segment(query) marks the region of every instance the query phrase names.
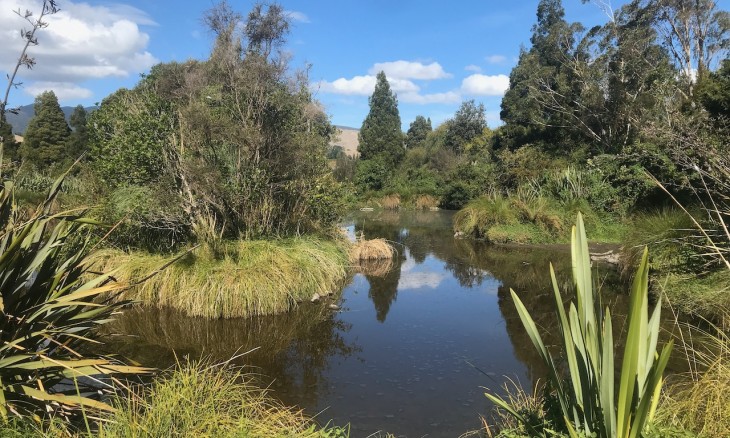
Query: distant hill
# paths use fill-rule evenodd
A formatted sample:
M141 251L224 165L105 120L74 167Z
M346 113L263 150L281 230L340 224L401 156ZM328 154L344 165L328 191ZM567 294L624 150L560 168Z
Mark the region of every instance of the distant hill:
M354 128L343 126L335 126L338 130L338 136L334 140L329 143L332 145L337 145L341 146L346 154L350 156L358 156L357 148L359 143L358 138L359 130Z
M6 118L8 122L13 128L13 133L23 135L28 125L28 124L35 114L33 104L20 107L18 114L6 113ZM75 107L66 106L61 108L68 122L75 108ZM89 112L94 111L97 107L85 107L86 111Z

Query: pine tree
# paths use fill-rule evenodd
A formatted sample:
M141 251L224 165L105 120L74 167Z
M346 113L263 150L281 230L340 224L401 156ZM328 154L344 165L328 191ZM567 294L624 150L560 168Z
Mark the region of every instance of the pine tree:
M359 135L359 143L358 150L362 160L378 159L391 169L395 168L405 155L404 138L401 129L401 120L399 114L397 97L391 90L384 71L377 74L377 82L373 93L369 100L370 110L362 125Z
M410 125L407 134L406 144L409 149L415 148L423 145L429 133L433 131L431 120L419 115Z
M3 158L15 161L18 159L18 150L19 144L16 140L11 126L6 119L5 114L0 114L0 139L3 143Z
M55 94L51 91L46 91L36 97L34 105L35 114L29 123L21 149L22 158L31 164L40 168L60 163L68 158L67 149L67 144L70 134L70 130Z
M73 130L71 133L68 141L67 152L70 158L76 159L82 155L87 150L88 144L87 113L82 105L78 105L74 110L70 118L70 126Z

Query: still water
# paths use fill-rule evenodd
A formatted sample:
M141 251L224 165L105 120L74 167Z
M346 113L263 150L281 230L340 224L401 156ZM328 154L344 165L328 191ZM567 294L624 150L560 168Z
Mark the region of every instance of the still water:
M122 338L121 353L146 365L166 367L175 363L175 355L225 360L238 353L259 348L237 360L259 373L262 384L271 387L273 395L289 405L297 405L322 423L351 424L353 437L363 437L380 430L407 437L456 437L468 430L479 428L479 416L488 416L491 406L483 394L486 390L499 392L508 378L528 387L545 374L516 313L509 294L510 287L519 293L538 324L547 330L546 343L554 343L552 304L548 265L552 260L561 282L569 287L569 251L561 247L527 248L495 247L466 239L453 239L450 212L372 212L355 215L348 226L368 238L383 237L395 242L399 254L391 271L382 276L354 274L334 300L342 309L330 311L327 300L316 304L306 303L286 315L243 320L209 320L185 317L171 311L135 310L126 314L113 328L131 336ZM614 308L614 326L619 326L626 297L610 292L617 276L608 269L598 269L606 303Z

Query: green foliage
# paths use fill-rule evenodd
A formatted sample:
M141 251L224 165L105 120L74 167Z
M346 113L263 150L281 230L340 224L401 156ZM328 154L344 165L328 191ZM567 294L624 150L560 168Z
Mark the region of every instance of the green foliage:
M523 325L549 372L548 381L560 414L551 420L553 425L575 438L580 433L605 437L640 437L653 418L659 401L663 374L672 349L672 340L656 355L659 331L661 300L648 318L648 253L645 251L631 290L626 343L622 356L619 385L616 393L613 332L612 319L608 308L602 311L595 284L592 280L588 246L582 217L579 213L572 235L573 276L576 302L572 302L566 313L555 274L551 268L556 310L562 337L561 352L567 363L567 376L563 375L562 369L544 343L535 323L515 292L511 293ZM531 423L502 398L486 393L490 400L512 415L522 424L529 427ZM545 436L544 430L531 430L531 435Z
M0 115L0 141L2 141L4 159L8 159L11 161L19 161L19 144L16 140L11 126L7 121L4 113Z
M411 149L424 146L429 133L433 131L431 119L418 115L415 120L411 123L407 132L406 141L406 148Z
M20 152L23 159L32 165L41 168L46 168L53 165L62 167L70 164L77 157L71 157L67 149L70 130L55 94L51 91L46 91L36 97L34 107L35 115L31 120L26 130Z
M209 61L159 64L132 90L121 90L103 102L100 109L92 115L90 137L94 167L100 179L115 189L132 193L126 187L137 187L164 201L147 201L144 215L118 209L120 205L135 206L125 201L108 207L112 219L135 217L142 237L148 231L163 229L168 241L193 236L201 240L210 235L221 235L229 238L288 235L327 230L337 222L341 209L341 186L329 176L326 155L334 129L323 110L311 95L305 74L293 75L285 60L276 57L288 29L287 17L279 6L255 6L246 22L225 3L207 13L205 21L216 35L216 43ZM240 42L245 40L248 45L244 50Z
M730 59L724 59L719 70L701 78L696 91L698 99L709 113L714 117L730 117Z
M51 207L56 201L62 182L60 178L51 187L45 200L29 217L23 217L14 200L14 188L12 182L5 182L0 189L0 287L1 292L0 311L3 317L0 332L3 342L0 348L0 415L5 419L12 415L37 418L52 413L61 416L87 411L108 411L112 408L102 401L91 398L88 394L112 388L100 379L116 373L141 371L93 353L90 347L95 329L107 320L120 305L110 303L103 298L119 292L121 285L110 282L111 276L90 274L87 270L88 225L94 222L85 218L83 209L51 214Z
M358 149L361 160L366 161L378 158L389 169L395 168L405 156L404 137L401 131L401 120L399 115L397 98L391 90L384 72L380 71L377 76L377 82L373 93L369 99L370 110L364 121L359 134L359 142Z
M485 112L485 108L483 104L477 105L473 99L462 103L454 117L446 122L446 133L444 141L444 146L449 149L458 154L463 153L467 144L471 142L483 133L487 127Z
M89 139L88 138L87 113L82 105L78 105L74 110L70 117L69 124L72 129L72 131L68 140L68 154L75 159L78 159L83 153L87 152Z
M355 176L355 184L361 192L368 191L376 191L384 188L390 176L390 171L388 165L379 158L362 160L358 160Z
M89 124L92 128L89 133L92 164L101 180L112 187L128 184L145 184L158 181L163 175L165 153L176 127L176 121L169 106L148 87L142 86L135 90L121 89L103 100L99 109L91 114Z

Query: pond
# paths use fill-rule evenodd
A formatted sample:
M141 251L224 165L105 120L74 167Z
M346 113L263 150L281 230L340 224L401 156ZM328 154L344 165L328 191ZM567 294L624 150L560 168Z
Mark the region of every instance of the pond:
M546 373L520 323L509 294L510 287L520 295L538 324L548 331L546 342L556 344L548 265L554 262L560 283L570 288L570 253L566 246L520 248L493 246L467 239L455 239L451 230L452 212L373 212L354 215L348 225L367 238L383 237L396 243L398 254L394 268L383 276L355 274L333 302L304 303L294 311L281 316L234 320L208 320L184 317L172 311L133 310L116 322L114 330L134 336L118 338L116 346L123 354L142 363L163 368L174 364L176 355L207 356L221 361L256 348L235 362L251 366L284 404L299 406L322 423L351 424L353 437L363 437L380 430L407 437L455 437L480 425L480 416L488 416L491 406L484 395L485 390L499 392L508 378L528 388ZM626 296L611 291L625 288L611 269L599 266L598 273L604 300L612 308L618 328L625 313ZM341 306L339 310L329 309L331 303Z

